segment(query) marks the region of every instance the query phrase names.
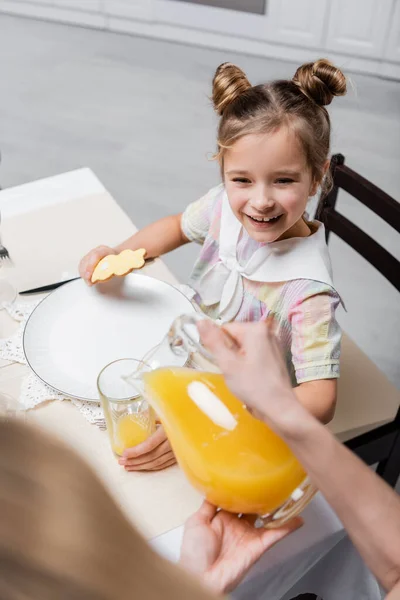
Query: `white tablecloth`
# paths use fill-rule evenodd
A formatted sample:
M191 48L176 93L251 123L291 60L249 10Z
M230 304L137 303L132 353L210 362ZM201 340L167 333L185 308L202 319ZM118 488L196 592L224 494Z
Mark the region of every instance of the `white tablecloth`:
M349 538L345 535L321 560L316 560L314 564L283 597L277 596L275 600L289 600L305 593L313 593L324 600L381 600L385 597L385 593L380 587L374 577L365 565L357 551L352 544ZM271 600L275 598L264 591L250 596L260 600ZM291 561L287 568L296 568L296 561ZM319 550L318 545L311 554L317 557Z

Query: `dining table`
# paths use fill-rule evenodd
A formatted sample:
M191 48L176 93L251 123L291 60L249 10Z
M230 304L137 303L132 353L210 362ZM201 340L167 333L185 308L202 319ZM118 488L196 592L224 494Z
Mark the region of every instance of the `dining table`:
M0 191L1 242L9 251L11 263L0 268L0 279L6 279L19 292L78 277L78 263L82 256L95 246L102 244L113 246L134 233L136 227L91 169L86 167L20 185ZM128 518L156 550L174 562L178 561L185 520L199 508L203 498L189 483L178 465L156 472L126 472L118 463L110 447L107 431L88 421L74 403L62 398L49 387L47 399L28 411L21 410L25 420L49 432L73 448L95 470ZM382 590L353 547L339 519L321 494L317 493L303 513L304 525L264 555L233 594L234 597L252 600L285 600L304 592L312 592L327 600L365 598L373 600L382 598ZM330 428L341 441L393 419L399 404L399 392L348 336L344 335L337 411ZM0 311L0 391L9 394L18 401L31 371L19 357L14 358L10 349L18 336L21 344L21 314L29 313L33 306L46 294L18 294L11 306ZM178 287L179 282L161 259L157 258L144 267L141 273Z

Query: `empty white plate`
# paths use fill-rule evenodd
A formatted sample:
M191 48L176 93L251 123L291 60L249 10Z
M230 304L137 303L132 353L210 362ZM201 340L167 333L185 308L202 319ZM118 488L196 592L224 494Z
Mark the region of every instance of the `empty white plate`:
M109 362L122 358L132 358L141 359L162 340L175 318L182 314L195 312L193 305L178 289L162 281L141 274L131 274L123 278L117 278L90 288L80 279L62 286L45 298L35 309L26 324L23 340L24 351L28 364L40 379L67 396L99 402L96 384L98 373ZM186 361L186 357L175 356L173 365L182 366Z

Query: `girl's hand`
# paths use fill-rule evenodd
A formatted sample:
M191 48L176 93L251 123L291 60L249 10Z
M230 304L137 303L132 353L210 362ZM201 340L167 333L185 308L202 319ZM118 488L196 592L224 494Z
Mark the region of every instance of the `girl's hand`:
M225 511L217 511L216 507L205 501L201 507L185 524L180 563L185 568L193 573L203 582L219 594L233 590L245 576L252 566L256 563L263 553L289 534L299 528L303 523L300 518L293 519L280 528L267 530L263 528L257 529L247 520Z
M83 257L80 262L79 267L79 273L81 277L89 286L93 285L91 278L94 270L100 260L106 256L111 255L116 255L117 251L111 247L105 246L98 246Z
M292 390L286 366L282 357L282 353L270 322L244 323L234 323L226 325L222 329L207 319L198 323L198 329L200 333L202 342L214 356L227 384L233 393L241 399L255 414L259 418L273 421L281 416L285 409L295 408L299 406ZM224 329L229 335L224 336Z
M161 425L155 433L142 443L132 448L125 450L122 457L119 459L119 463L124 467L126 471L152 471L164 469L176 463L176 459L164 429Z

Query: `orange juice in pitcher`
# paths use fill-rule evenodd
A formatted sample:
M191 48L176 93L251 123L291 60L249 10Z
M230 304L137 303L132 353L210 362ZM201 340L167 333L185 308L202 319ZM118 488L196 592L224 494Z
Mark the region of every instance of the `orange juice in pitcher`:
M145 392L155 408L163 423L179 463L193 485L203 493L211 503L232 512L264 514L273 512L284 503L305 479L306 473L286 444L266 425L252 416L242 403L229 391L221 374L197 371L183 368L163 368L144 374Z
M278 526L300 512L310 500L316 491L309 481L303 468L284 441L265 424L253 417L241 401L230 392L212 357L199 341L196 322L206 317L198 315L184 315L175 320L163 342L145 361L152 369L140 374L142 392L159 416L165 428L179 464L191 483L212 503L231 512L259 514L265 527ZM196 369L164 365L173 365L172 354L185 354L194 362Z

